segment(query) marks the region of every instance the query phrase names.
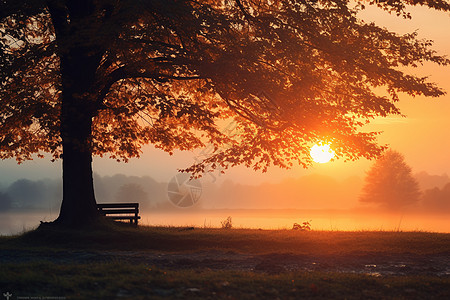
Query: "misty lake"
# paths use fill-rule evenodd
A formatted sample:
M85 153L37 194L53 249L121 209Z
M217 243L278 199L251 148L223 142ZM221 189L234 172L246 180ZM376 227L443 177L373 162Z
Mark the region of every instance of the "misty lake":
M141 212L140 225L161 226L179 226L210 227L221 228L221 222L231 215L233 228L291 229L294 223L309 221L313 230L328 230L357 231L361 230L390 231L413 231L450 232L450 214L442 214L394 213L366 212L347 210L338 211L333 210L203 210L179 209L168 211ZM57 216L57 212L34 211L30 212L11 211L7 212L0 212L0 235L11 235L20 233L37 227L41 221L53 221Z

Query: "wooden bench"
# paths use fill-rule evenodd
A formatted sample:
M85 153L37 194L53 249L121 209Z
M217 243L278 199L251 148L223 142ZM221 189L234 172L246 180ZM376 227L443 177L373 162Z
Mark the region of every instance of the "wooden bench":
M138 220L142 217L138 216L139 212L139 203L103 203L101 204L97 204L97 208L100 214L105 217L110 219L117 220L129 220L131 224L138 225Z

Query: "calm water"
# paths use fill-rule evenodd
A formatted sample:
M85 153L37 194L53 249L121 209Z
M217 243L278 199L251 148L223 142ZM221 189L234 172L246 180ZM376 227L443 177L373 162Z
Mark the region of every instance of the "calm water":
M291 229L294 222L301 223L309 220L313 230L336 230L353 231L358 230L415 231L450 232L450 214L434 215L422 215L411 213L382 214L378 213L359 213L348 211L326 211L322 210L316 211L290 210L214 210L196 211L181 209L169 212L159 212L141 213L141 224L145 225L174 226L217 227L221 228L221 222L225 220L228 216L232 217L233 228ZM2 212L0 216L0 235L7 235L17 234L37 227L41 221L52 221L57 217L57 213L41 212Z
M294 210L272 211L268 210L260 211L250 210L246 211L232 210L220 210L218 211L207 211L191 213L180 212L172 213L148 214L142 214L142 219L143 223L151 225L178 226L213 227L221 227L221 222L225 220L228 216L232 217L233 227L238 228L286 229L291 229L293 224L309 221L313 230L332 230L355 231L361 230L410 231L450 232L450 215L422 215L401 213L395 214L358 213L347 211L310 211Z

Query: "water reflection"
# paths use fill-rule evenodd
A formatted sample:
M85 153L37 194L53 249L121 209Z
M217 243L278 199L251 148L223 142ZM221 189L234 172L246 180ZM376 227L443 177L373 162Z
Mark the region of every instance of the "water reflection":
M47 212L37 211L25 211L27 212L19 211L11 211L7 212L0 212L0 235L13 235L22 233L30 230L35 228L39 225L41 221L50 221L54 220L57 216L53 214Z

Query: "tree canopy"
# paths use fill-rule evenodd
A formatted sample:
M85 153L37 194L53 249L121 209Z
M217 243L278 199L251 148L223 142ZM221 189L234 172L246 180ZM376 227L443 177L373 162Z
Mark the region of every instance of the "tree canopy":
M177 149L185 150L212 145L215 151L212 155L187 170L198 175L207 165L226 168L240 163L265 171L270 164L289 168L294 162L306 167L311 164L308 148L315 142L330 143L337 156L352 160L360 157L373 158L381 154L383 147L377 144L375 132L362 132L361 127L375 117L401 113L396 106L400 93L437 97L445 92L425 78L406 73L406 67L416 67L428 61L446 66L450 61L433 50L431 41L418 39L416 32L401 35L360 19L357 13L367 5L373 5L408 19L407 5L424 5L439 10L450 11L450 3L444 0L363 1L353 2L345 0L278 0L272 1L234 0L38 0L34 1L2 0L0 6L0 153L2 159L15 158L20 162L35 154L52 153L54 159L63 158L65 197L78 192L78 198L93 197L93 191L80 196L81 182L77 187L67 182L78 182L81 174L93 173L89 164L91 155L108 155L114 159L123 160L139 156L143 144L150 143L167 152ZM226 134L220 129L232 121L237 125L233 134Z
M1 52L0 98L2 102L0 110L0 153L2 158L29 159L33 153L51 152L57 159L61 154L61 138L59 133L61 102L61 54L74 47L82 48L95 63L80 75L88 78L82 94L76 95L87 111L92 111L92 153L122 159L138 156L141 144L150 143L166 151L199 147L209 142L219 147L225 143L230 147L208 159L215 162L248 163L260 169L271 163L283 166L293 159L305 165L310 162L308 144L318 140L331 142L337 154L352 159L362 156L371 158L381 153L372 133L363 133L356 131L365 121L373 117L400 113L395 105L399 91L414 95L439 96L443 91L425 79L406 74L402 71L401 66L418 66L426 60L448 65L448 60L429 49L432 42L416 40L416 33L399 35L357 18L357 12L363 5L350 8L349 1L104 1L35 1L26 4L21 1L2 1L0 30ZM417 3L448 11L450 5L445 1L371 1L384 9L407 16L405 5ZM239 127L239 140L221 134L218 119L236 119ZM377 87L386 88L388 95L377 95L373 90Z
M396 209L401 208L407 205L413 204L419 201L420 193L419 187L417 182L412 175L411 169L406 163L402 154L392 150L387 150L383 156L376 161L367 173L363 189L363 193L360 198L360 202L373 203L378 204L386 208L391 208Z

